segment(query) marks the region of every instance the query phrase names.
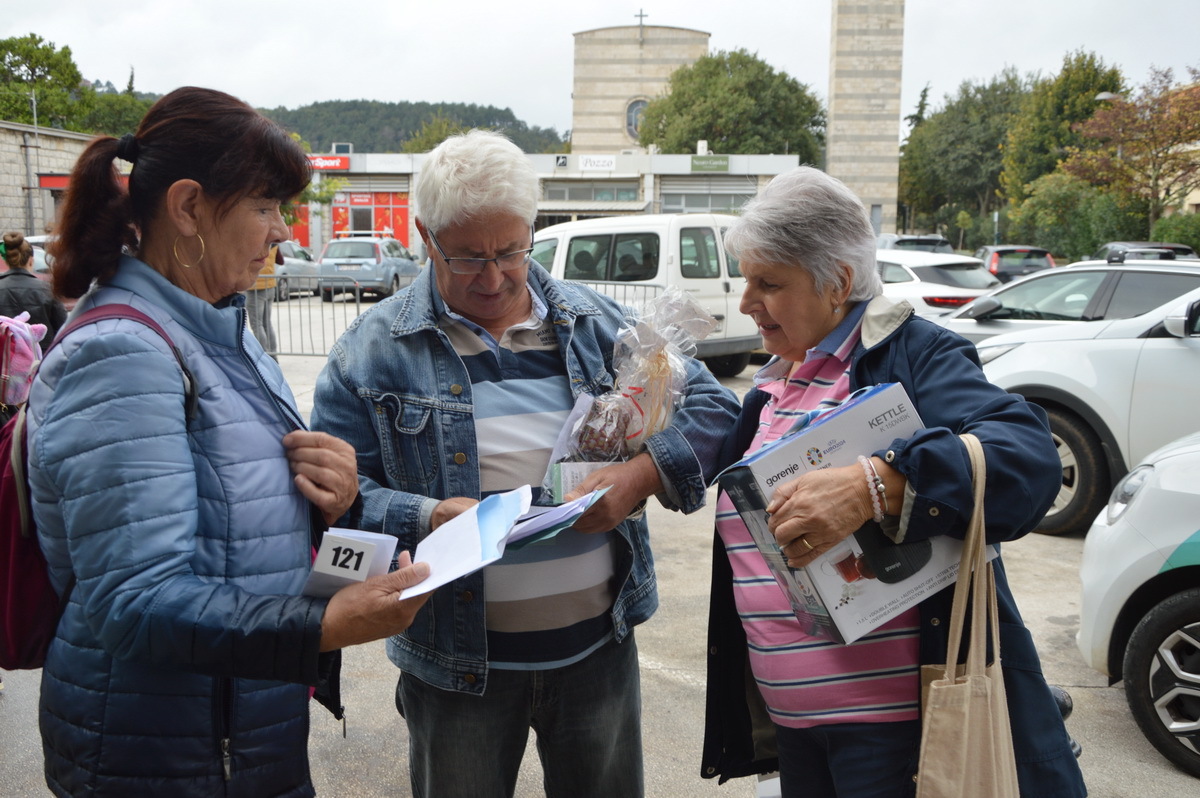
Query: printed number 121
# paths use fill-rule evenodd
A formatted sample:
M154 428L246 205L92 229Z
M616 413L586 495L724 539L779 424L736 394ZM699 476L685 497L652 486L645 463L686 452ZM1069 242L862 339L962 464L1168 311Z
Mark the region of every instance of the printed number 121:
M332 566L357 571L361 568L363 556L363 552L354 548L337 546L332 549Z

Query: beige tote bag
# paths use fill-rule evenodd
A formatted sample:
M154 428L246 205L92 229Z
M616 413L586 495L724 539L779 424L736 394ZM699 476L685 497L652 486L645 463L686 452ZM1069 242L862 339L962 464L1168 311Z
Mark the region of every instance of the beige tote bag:
M946 663L957 663L968 601L971 605L972 621L965 663L947 673L947 665L922 665L922 734L917 786L917 798L1020 798L1014 752L1000 658L996 588L992 564L986 560L984 536L984 491L986 471L982 448L975 435L962 435L973 468L974 508L964 546L953 601ZM986 638L989 622L995 660L990 666L986 664Z

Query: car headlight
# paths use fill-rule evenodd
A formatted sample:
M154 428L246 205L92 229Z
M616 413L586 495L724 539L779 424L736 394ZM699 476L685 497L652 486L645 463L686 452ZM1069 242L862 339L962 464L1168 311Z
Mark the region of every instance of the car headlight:
M1107 521L1110 526L1122 516L1138 493L1154 472L1154 466L1150 464L1141 464L1128 473L1120 480L1112 492L1107 508Z
M1018 347L1020 344L995 345L991 346L985 345L976 347L980 360L981 364L986 364L1007 353Z

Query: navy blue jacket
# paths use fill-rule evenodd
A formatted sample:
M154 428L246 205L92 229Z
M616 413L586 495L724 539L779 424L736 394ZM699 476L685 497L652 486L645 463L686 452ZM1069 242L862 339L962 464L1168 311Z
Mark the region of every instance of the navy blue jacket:
M982 441L987 462L985 509L987 542L997 544L1024 536L1036 526L1055 497L1061 481L1061 465L1042 409L989 383L981 370L975 346L960 336L914 315L909 305L876 297L864 316L862 340L852 356L851 389L887 382L899 382L905 387L925 425L924 430L874 453L904 474L914 495L903 539L914 540L945 534L962 539L973 508L971 470L959 435L970 431ZM729 561L718 536L714 543L708 650L708 689L702 777L726 779L778 770L771 739L774 733L748 668L745 635L735 609ZM1043 677L1034 643L1022 620L1006 578L1001 557L994 560L999 606L1002 661L1023 798L1069 798L1087 793L1057 706ZM920 603L920 664L944 663L953 590L948 587ZM722 467L737 461L750 446L767 394L755 388L746 395L738 425L722 453Z

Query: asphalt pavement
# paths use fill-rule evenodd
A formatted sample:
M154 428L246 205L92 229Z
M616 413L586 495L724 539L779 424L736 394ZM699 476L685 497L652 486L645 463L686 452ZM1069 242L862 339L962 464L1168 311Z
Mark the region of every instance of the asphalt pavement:
M705 681L705 637L713 514L710 506L691 516L681 516L652 505L648 513L662 605L653 618L636 630L642 669L643 717L647 795L651 798L687 798L708 794L750 798L758 789L750 780L738 780L720 786L699 776ZM1200 793L1200 781L1178 771L1144 739L1130 716L1121 686L1107 686L1105 678L1086 667L1074 644L1079 622L1079 567L1083 538L1032 535L1004 547L1003 554L1011 585L1041 653L1048 682L1068 688L1076 705L1067 727L1082 746L1081 766L1093 798L1193 798ZM382 642L348 649L342 672L347 719L345 728L317 706L313 711L309 759L319 795L392 798L408 795L406 732L393 701L397 672L384 655ZM45 796L37 721L37 696L41 671L4 672L5 689L0 695L0 797ZM311 411L313 384L324 361L319 357L280 357L302 412ZM531 736L516 793L518 797L542 795L534 740ZM722 381L740 394L750 386L754 365L739 377Z

